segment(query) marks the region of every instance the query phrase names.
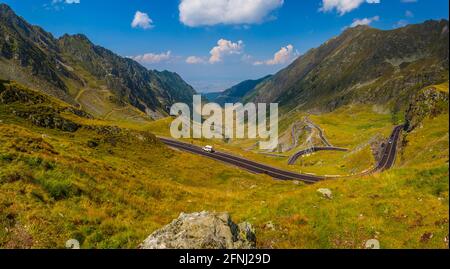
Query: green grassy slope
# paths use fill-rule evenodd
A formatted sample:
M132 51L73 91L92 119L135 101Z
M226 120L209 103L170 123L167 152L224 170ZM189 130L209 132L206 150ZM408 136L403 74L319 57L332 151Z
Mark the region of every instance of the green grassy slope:
M280 137L289 136L288 141L280 141L278 143L291 144L291 128L294 123L301 121L307 114L312 121L320 126L328 140L335 146L349 149L349 152L319 152L302 158L293 166L288 166L288 158L297 151L305 149L308 145L302 145L303 143L289 151L272 155L264 154L254 145L257 141L253 139L233 140L228 143L220 139L210 140L206 139L194 140L185 138L185 142L191 143L201 146L212 143L218 150L226 151L264 163L301 173L311 173L319 175L349 175L364 171L374 166L376 161L371 151L371 139L387 139L391 133L395 123L390 114L377 111L377 107L357 105L342 108L330 113L311 115L301 112L288 114L280 118ZM146 124L144 128L158 135L170 137L170 129L171 117ZM314 146L322 146L317 142Z
M102 47L95 45L85 36L81 34L71 35L64 35L59 38L55 37L41 28L30 24L12 10L8 5L0 3L0 79L19 81L22 84L58 98L81 108L97 117L123 121L132 121L140 123L168 115L167 108L174 103L179 102L191 103L195 90L182 79L178 74L166 71L160 72L147 69L132 59L120 56Z
M107 121L81 117L67 110L57 111L58 115L81 126L76 132L67 132L57 129L38 127L27 118L16 116L12 111L23 109L33 110L33 105L14 102L0 105L0 247L63 248L67 239L74 238L80 240L83 248L134 248L153 231L168 223L182 212L207 211L229 211L236 221L248 221L255 225L258 248L362 248L367 239L378 238L382 248L448 248L448 113L424 121L422 126L406 136L395 168L387 172L368 177L328 181L309 186L273 180L265 176L252 174L211 160L167 148L156 140L142 125L126 124L113 124ZM317 188L331 188L334 199L325 199L317 192ZM68 106L56 100L44 100L54 108L63 108ZM16 92L30 91L19 87ZM160 128L167 126L167 122L160 123Z
M355 103L388 105L391 110L396 112L401 111L409 104L409 99L421 88L448 80L448 44L449 32L448 20L430 20L422 23L391 30L380 30L365 26L359 26L347 29L340 35L309 51L265 82L259 85L243 99L247 101L266 102L274 102L279 103L282 110L287 112L297 108L304 110L332 111L340 107Z

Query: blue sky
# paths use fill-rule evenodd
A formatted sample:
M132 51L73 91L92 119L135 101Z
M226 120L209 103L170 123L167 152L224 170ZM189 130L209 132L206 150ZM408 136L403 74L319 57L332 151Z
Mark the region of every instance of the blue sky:
M297 56L339 34L347 27L358 24L368 24L379 29L391 29L411 23L418 23L430 19L448 18L449 0L187 0L107 0L9 0L0 2L10 5L17 13L31 23L41 26L57 37L65 33L73 34L82 33L88 36L94 43L105 47L120 55L134 58L150 69L175 71L200 92L221 90L245 79L255 79L278 71L289 64Z

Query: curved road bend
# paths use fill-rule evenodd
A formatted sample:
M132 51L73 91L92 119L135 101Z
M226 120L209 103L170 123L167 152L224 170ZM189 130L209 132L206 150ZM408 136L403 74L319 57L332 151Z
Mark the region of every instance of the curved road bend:
M320 151L337 151L346 152L349 150L347 149L335 147L313 147L311 148L310 148L303 150L297 152L289 158L288 163L290 165L294 165L299 158L304 155L309 154Z
M378 172L382 172L390 169L394 166L397 154L398 146L398 142L402 131L405 125L400 125L395 127L393 131L388 140L383 152L382 158L374 168L358 174L345 176L335 177L336 178L346 178L358 176L365 176L374 174Z
M308 116L306 119L306 121L307 123L315 128L319 132L319 136L321 140L326 146L327 147L332 148L333 146L327 139L325 136L323 131L322 128L310 120Z
M280 169L229 154L221 152L208 153L204 151L200 147L167 138L159 137L160 141L168 146L199 155L203 156L236 166L258 174L265 174L280 180L297 180L302 181L308 184L312 184L325 179L334 179L337 177L332 177L328 178L319 176L300 174L293 172ZM383 156L376 168L360 175L366 175L391 168L395 161L397 144L403 125L401 126L397 126L394 130L385 149Z

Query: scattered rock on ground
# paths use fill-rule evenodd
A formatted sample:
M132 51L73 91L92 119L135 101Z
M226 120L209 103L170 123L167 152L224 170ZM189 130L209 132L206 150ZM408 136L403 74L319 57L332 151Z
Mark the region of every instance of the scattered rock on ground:
M274 231L276 230L275 225L272 221L270 221L264 224L264 228L267 229Z
M421 240L419 240L423 243L426 243L433 238L434 235L431 233L425 233L421 236Z
M141 249L254 249L256 246L256 238L255 233L251 225L245 222L240 224L235 224L228 213L218 213L202 212L189 214L181 213L179 217L167 225L151 234L147 239L137 247Z
M380 249L380 242L376 239L371 239L366 242L365 247L367 249Z
M332 199L332 191L330 189L322 188L320 189L318 189L317 192L321 193L324 197L328 199Z

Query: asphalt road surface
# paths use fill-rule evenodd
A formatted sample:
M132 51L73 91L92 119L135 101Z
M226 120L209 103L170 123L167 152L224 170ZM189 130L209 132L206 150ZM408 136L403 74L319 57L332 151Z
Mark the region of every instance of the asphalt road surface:
M289 158L288 163L290 165L294 165L298 159L299 158L304 155L305 155L320 151L336 151L347 152L348 150L343 148L333 147L314 147L310 148L303 150L297 152Z
M404 127L404 125L400 125L395 127L385 147L383 155L377 166L373 169L372 173L387 170L393 167L396 158L397 152L398 143L400 135Z
M326 147L333 148L333 146L326 138L322 129L322 128L314 123L307 117L306 122L318 130L319 134L319 136L322 141L326 146Z
M206 152L201 148L197 146L170 139L164 138L159 138L163 143L171 147L213 159L237 166L246 170L259 174L265 174L277 179L282 180L297 180L302 181L306 183L315 183L326 178L317 176L300 174L293 172L280 169L266 165L246 159L225 153L217 151L213 153Z
M185 151L198 155L203 156L229 164L230 164L257 174L265 174L280 180L295 180L302 181L308 184L312 184L322 180L331 179L336 179L336 177L331 177L329 178L320 176L300 174L293 172L280 169L253 161L226 153L217 151L213 153L206 152L201 148L197 146L171 139L159 137L160 141L168 146ZM395 161L397 151L398 139L403 128L403 125L395 127L395 128L387 143L381 160L375 168L360 175L362 176L386 170L392 167Z

